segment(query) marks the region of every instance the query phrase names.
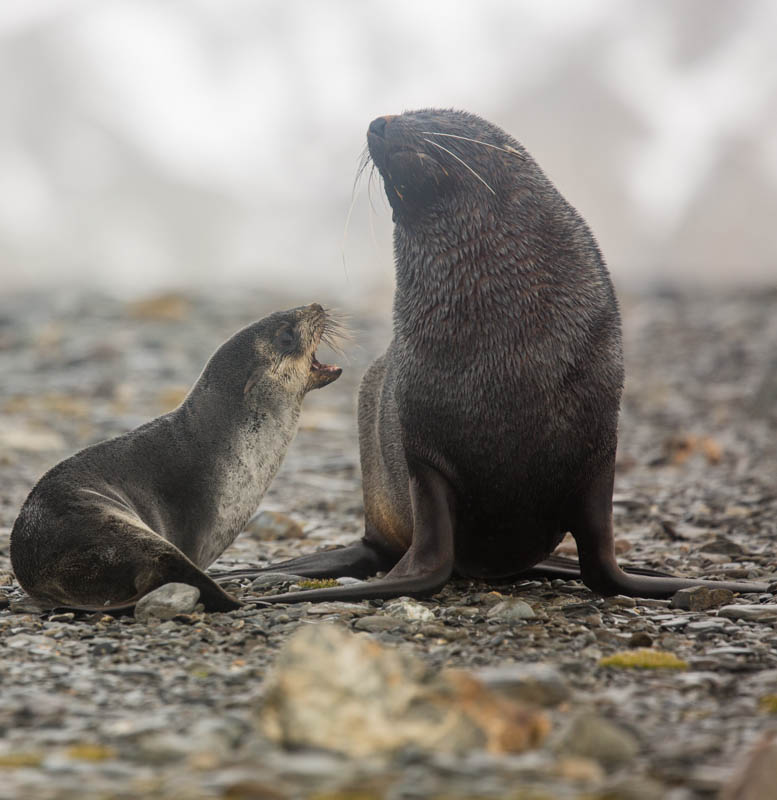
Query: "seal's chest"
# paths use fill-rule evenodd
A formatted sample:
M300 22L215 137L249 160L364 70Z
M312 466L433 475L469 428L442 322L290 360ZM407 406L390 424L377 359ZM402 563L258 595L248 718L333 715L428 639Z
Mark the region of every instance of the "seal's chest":
M222 468L216 471L218 485L214 486L214 512L210 527L199 539L197 551L193 559L201 568L207 567L229 547L243 530L247 522L259 505L266 491L279 469L288 446L296 430L296 426L290 430L280 429L258 441L246 438L237 440Z

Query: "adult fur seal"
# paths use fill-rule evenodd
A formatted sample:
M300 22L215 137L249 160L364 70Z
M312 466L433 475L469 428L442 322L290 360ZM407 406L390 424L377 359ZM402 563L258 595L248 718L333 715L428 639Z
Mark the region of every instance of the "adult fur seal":
M378 598L439 591L453 573L481 579L506 579L540 565L544 574L578 575L577 571L545 561L568 530L577 540L583 581L596 593L663 598L684 587L707 585L742 591L763 591L764 585L704 581L621 571L613 554L612 499L617 423L623 376L619 312L611 281L596 243L586 223L555 188L524 148L499 128L471 114L449 110L427 110L374 119L367 133L369 152L382 177L393 212L396 273L393 338L385 354L371 365L362 383L359 400L359 431L366 521L364 539L349 547L308 556L284 564L289 571L315 576L364 575L388 569L385 578L364 583L276 596L277 601Z
M301 405L307 391L328 385L342 373L339 367L318 363L314 352L322 338L329 341L337 331L337 323L319 304L274 314L241 330L216 351L180 407L122 436L91 446L51 468L32 490L12 528L10 551L13 568L22 587L44 606L109 609L129 607L147 592L167 582L182 582L198 587L207 610L230 610L241 605L202 571L234 541L270 484L297 429Z

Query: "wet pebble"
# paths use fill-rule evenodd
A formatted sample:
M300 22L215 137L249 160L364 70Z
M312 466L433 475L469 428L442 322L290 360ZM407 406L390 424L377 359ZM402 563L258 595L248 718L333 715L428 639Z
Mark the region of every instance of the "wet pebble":
M487 611L487 619L507 623L516 622L535 618L536 614L530 605L521 599L511 598L496 603Z
M153 618L165 620L169 620L180 614L190 614L195 608L199 600L200 594L199 589L190 585L179 583L169 583L158 588L141 598L136 605L134 614L136 619L140 621L147 621Z
M435 614L431 609L416 601L405 598L402 598L388 603L384 606L384 610L390 614L401 617L409 621L416 622L427 622L435 620Z

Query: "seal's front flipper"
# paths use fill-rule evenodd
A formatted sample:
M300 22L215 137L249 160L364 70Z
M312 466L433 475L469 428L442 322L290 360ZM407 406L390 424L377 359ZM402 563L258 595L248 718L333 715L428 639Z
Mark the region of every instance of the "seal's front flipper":
M639 574L628 574L619 567L615 558L612 519L612 504L613 470L604 470L579 496L571 508L569 527L577 542L582 578L586 586L596 593L607 596L619 594L635 597L663 599L670 597L679 589L701 586L727 589L740 593L761 592L767 591L767 583L744 583Z
M313 578L330 578L345 577L364 578L389 569L396 563L396 559L379 551L363 540L350 545L309 554L285 561L275 563L262 568L215 572L209 573L212 578L219 580L256 577L265 572L283 572Z
M311 601L385 599L401 596L427 596L440 590L450 578L454 564L454 495L450 484L436 469L420 463L410 470L409 486L413 517L413 536L411 545L394 567L384 578L358 584L262 597L261 602L286 603Z

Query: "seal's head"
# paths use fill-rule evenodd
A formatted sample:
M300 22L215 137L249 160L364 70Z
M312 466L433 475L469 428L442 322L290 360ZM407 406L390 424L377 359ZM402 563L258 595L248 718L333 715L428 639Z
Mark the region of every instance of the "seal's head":
M238 396L248 408L261 407L273 398L279 402L300 401L307 392L327 385L337 379L343 370L339 366L320 363L316 356L316 349L322 341L336 349L343 332L342 325L334 315L316 303L275 313L241 330L221 346L209 361L197 385L203 390L230 398L232 403Z
M385 191L393 209L395 222L404 226L418 222L426 216L435 217L435 212L450 217L453 206L463 217L474 211L480 212L508 196L516 187L515 174L529 158L525 150L500 128L472 114L460 111L428 109L395 116L381 116L370 123L367 135L369 153L384 181Z
M290 393L301 394L328 385L340 376L342 369L334 365L320 363L316 356L316 349L322 341L335 347L342 332L341 325L334 316L317 303L274 314L250 326L248 330L254 335L254 350L257 362L244 386L244 394L249 396L257 385L269 382L282 384Z

